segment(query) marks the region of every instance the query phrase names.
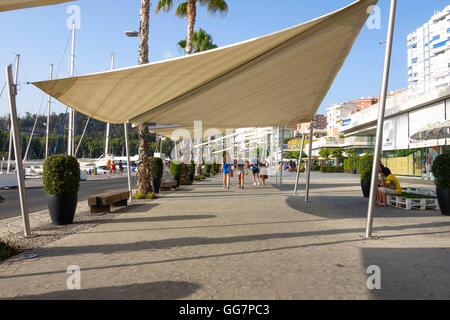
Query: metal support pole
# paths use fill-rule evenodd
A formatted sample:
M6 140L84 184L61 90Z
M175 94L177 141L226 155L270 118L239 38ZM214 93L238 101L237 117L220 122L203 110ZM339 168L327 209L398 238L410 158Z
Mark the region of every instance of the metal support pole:
M127 171L128 185L128 189L130 194L129 196L129 200L132 201L132 195L131 176L131 167L130 158L129 147L128 128L128 122L124 123L124 127L125 143L126 147L127 167Z
M70 108L69 115L69 122L68 143L68 155L73 155L74 153L74 122L75 124L74 115L74 110ZM74 77L74 62L75 40L75 24L73 24L72 27L72 41L71 60L71 64L70 75Z
M302 156L304 148L305 139L305 135L303 135L302 138L301 148L300 153L298 159L297 166L297 170L295 183L294 194L295 196L297 193L298 185L300 170L301 162L302 160Z
M52 96L48 95L47 112L47 116L46 133L46 137L45 154L45 158L46 160L49 155L49 137L50 119L51 101L51 97ZM50 64L50 74L49 79L52 80L53 74L53 64Z
M313 119L310 124L309 146L308 155L307 169L306 186L305 202L308 202L309 200L310 180L311 167L312 149L313 138L314 126L314 119Z
M10 111L11 117L12 127L11 133L13 137L14 148L16 165L16 171L18 182L21 209L24 226L24 233L25 237L31 236L30 225L28 213L28 207L25 186L25 180L21 152L19 132L16 104L17 86L13 84L12 67L13 66L9 65L6 70L6 75L9 92Z
M106 132L105 150L105 157L108 155L109 151L109 147L110 129L110 123L107 123ZM115 55L116 54L112 53L111 58L111 71L114 70L114 63Z
M283 158L284 140L284 126L281 130L281 135L279 143L280 147L280 160L281 164L280 169L280 187L282 186L282 182L283 166Z
M373 212L375 201L377 184L378 170L382 148L383 134L384 119L387 95L388 84L389 78L392 46L394 31L395 19L397 0L391 0L389 22L387 34L387 39L384 64L382 84L381 95L377 125L376 142L373 163L372 167L371 184L367 215L367 222L365 238L371 238L372 234L373 220Z
M13 147L13 139L12 135L13 129L12 115L10 115L10 127L9 146L8 157L7 172L5 173L10 173L11 156L13 151L12 149ZM15 71L14 84L17 85L18 81L18 72L20 59L20 55L18 53L16 56L15 67Z

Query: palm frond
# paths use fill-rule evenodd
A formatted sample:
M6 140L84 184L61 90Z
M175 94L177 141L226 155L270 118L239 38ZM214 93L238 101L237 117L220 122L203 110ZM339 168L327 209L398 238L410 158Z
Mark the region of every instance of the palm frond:
M222 18L223 17L228 13L228 5L226 1L224 0L197 0L200 6L207 7L207 10L210 15L214 15L218 12Z
M180 3L175 12L176 17L185 18L187 17L187 6L188 2L186 1L181 3Z
M171 10L173 6L173 0L159 0L156 7L155 14L157 15L161 9L166 12L167 12Z

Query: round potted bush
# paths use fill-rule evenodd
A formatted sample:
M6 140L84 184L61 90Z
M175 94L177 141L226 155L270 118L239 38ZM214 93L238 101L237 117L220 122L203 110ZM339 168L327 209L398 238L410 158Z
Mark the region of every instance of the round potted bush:
M150 163L150 167L153 179L154 192L157 194L158 193L159 193L163 171L163 161L161 158L153 157L149 159Z
M444 215L450 215L450 153L446 153L438 156L435 159L432 166L432 172L434 176L434 181L436 185L436 194L441 212Z
M180 185L182 170L182 163L178 160L173 160L170 162L169 171L170 175L174 178L173 179L177 181L177 187L181 186Z
M78 194L80 183L80 169L78 161L75 157L66 155L55 155L46 159L43 165L43 183L44 189L47 194L48 206L52 222L56 225L64 225L72 223L73 221L77 206L78 198Z
M371 176L372 172L373 159L373 155L366 154L359 159L359 165L358 163L359 168L361 183L361 187L364 197L368 198L370 195Z

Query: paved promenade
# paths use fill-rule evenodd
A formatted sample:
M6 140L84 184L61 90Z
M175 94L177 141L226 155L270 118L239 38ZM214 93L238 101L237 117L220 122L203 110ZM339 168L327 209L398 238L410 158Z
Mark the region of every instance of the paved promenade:
M220 177L215 177L170 193L163 193L160 199L140 202L125 209L121 209L105 222L55 241L33 251L38 257L28 260L21 260L16 257L0 263L0 298L31 299L450 299L450 217L441 215L439 211L409 211L392 208L375 208L374 233L381 238L374 240L362 240L366 222L367 200L362 197L358 176L339 174L323 174L314 172L312 176L311 202L304 203L304 185L295 198L292 194L292 177L284 179L285 184L282 188L272 185L261 187L253 186L247 177L246 190L237 189L235 177L231 190L222 190ZM81 268L81 290L68 290L65 283L71 275L65 271L71 264ZM372 265L379 266L381 273L381 290L367 289L367 268Z

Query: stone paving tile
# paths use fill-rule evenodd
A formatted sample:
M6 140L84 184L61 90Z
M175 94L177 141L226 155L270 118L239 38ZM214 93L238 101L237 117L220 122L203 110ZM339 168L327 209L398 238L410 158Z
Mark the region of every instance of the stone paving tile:
M364 234L367 200L362 198L358 179L348 176L314 174L310 203L304 203L301 189L298 197L293 197L289 178L282 190L273 185L258 188L250 185L245 189L222 190L219 177L170 193L164 193L161 198L151 203L136 204L121 214L105 223L70 235L33 251L39 256L32 260L10 260L0 263L0 298L52 299L57 298L92 299L450 299L450 219L436 211L413 212L392 208L376 208L375 213L374 233L380 236L380 240L367 240L360 238ZM367 267L373 264L380 265L382 289L378 291L367 290ZM65 272L69 265L78 265L81 269L81 290L66 290L66 280L71 275Z

